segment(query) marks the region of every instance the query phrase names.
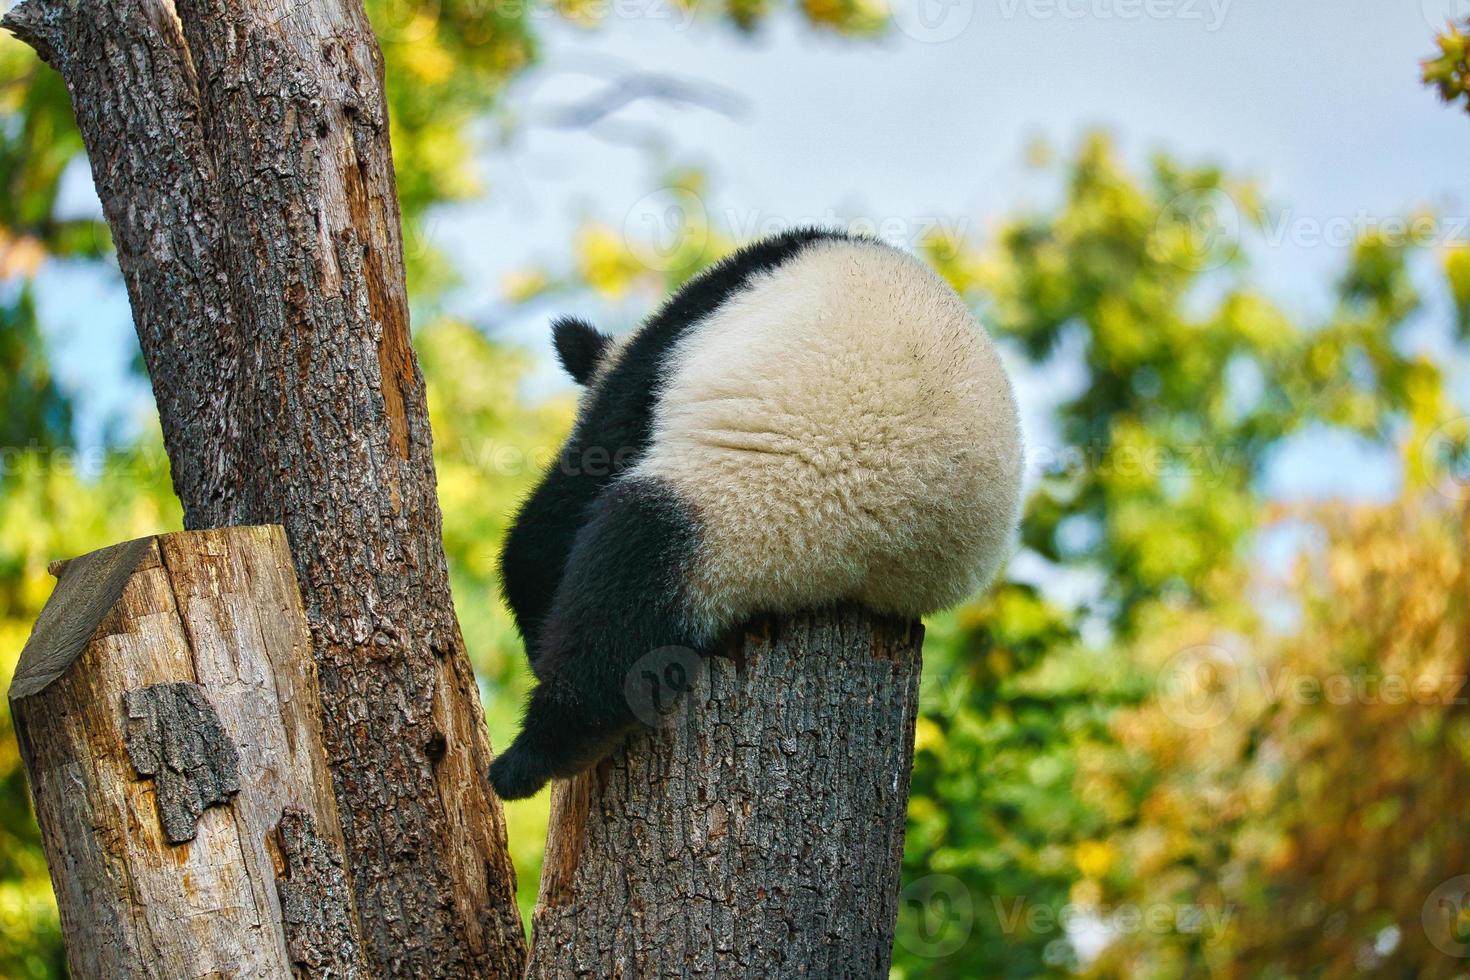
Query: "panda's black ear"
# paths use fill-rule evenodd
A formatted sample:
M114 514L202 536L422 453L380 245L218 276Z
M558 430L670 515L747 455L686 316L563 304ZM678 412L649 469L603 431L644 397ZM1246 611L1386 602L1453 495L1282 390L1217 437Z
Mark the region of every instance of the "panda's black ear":
M593 375L611 340L586 321L572 317L565 317L555 320L552 326L554 346L562 366L577 383L585 385Z

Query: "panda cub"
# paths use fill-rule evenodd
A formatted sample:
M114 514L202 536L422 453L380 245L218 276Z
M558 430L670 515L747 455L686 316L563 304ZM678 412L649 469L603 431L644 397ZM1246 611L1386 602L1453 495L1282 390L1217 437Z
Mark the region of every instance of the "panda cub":
M954 292L919 260L876 241L823 230L796 230L745 247L690 281L630 336L613 339L574 318L554 323L554 345L564 368L584 388L578 418L561 454L520 509L501 556L503 587L537 679L519 736L491 766L490 779L503 799L528 797L553 778L571 776L609 754L638 722L624 690L627 672L649 652L675 646L707 652L721 633L757 613L782 613L852 601L883 613L915 618L961 601L991 579L1007 554L1018 519L1023 458L1013 392L992 343Z

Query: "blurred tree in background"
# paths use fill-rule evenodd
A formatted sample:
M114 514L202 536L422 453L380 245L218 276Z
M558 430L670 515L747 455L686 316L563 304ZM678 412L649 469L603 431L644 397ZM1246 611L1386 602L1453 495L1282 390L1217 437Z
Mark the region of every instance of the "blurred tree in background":
M1463 976L1470 940L1470 881L1455 882L1470 864L1461 797L1470 779L1470 570L1465 549L1470 511L1430 498L1381 508L1332 507L1277 515L1280 520L1308 520L1323 533L1286 582L1276 583L1298 605L1301 627L1284 633L1257 619L1224 628L1216 610L1160 611L1137 651L1138 662L1185 682L1114 718L1117 751L1087 759L1079 781L1102 799L1129 799L1136 819L1115 822L1105 846L1116 855L1110 870L1088 886L1103 904L1188 909L1191 931L1135 929L1124 934L1093 967L1094 976L1159 977L1189 975L1232 977L1362 976L1444 978Z
M1409 350L1403 334L1420 311L1411 244L1381 236L1361 240L1337 280L1335 307L1319 322L1303 322L1253 286L1250 259L1268 209L1250 184L1163 157L1130 169L1105 137L1092 136L1056 176L1064 192L1053 207L1013 215L983 241L933 235L921 251L981 315L1015 360L1070 379L1056 391L1055 431L1033 442L1023 559L989 596L929 623L895 975L912 977L1157 976L1459 975L1443 944L1470 938L1470 921L1434 919L1436 888L1470 868L1453 795L1468 783L1470 719L1453 697L1310 699L1296 682L1449 683L1470 661L1461 498L1427 491L1468 457L1436 364ZM504 86L537 58L532 19L521 4L368 2L383 43L421 357L429 391L450 570L466 640L483 680L493 740L504 745L528 680L518 640L496 596L495 556L513 505L555 453L572 416L569 398L531 403L520 391L532 359L441 311L455 268L424 241L430 209L476 195L477 121L501 112ZM8 36L0 42L0 496L0 685L51 587L46 562L180 524L157 431L83 457L71 450L70 407L50 377L29 283L44 262L106 262L107 232L94 219L58 215L61 179L81 149L61 82ZM61 976L56 918L7 712L0 720L0 976ZM1293 435L1339 430L1402 452L1405 501L1386 508L1280 510L1261 491L1263 468ZM570 244L566 269L528 268L507 285L513 302L577 292L656 298L737 244L712 227L687 228L653 270L618 229L589 220ZM523 909L534 903L546 797L508 807ZM849 0L801 0L796 15L847 37L882 31L883 8ZM1282 580L1260 566L1260 536L1285 528L1310 541L1296 571ZM1441 256L1461 341L1470 333L1470 253ZM698 12L750 32L775 10L769 0L732 0ZM1464 46L1450 39L1425 74L1449 95L1463 84ZM672 171L667 188L699 198L709 193L702 173ZM563 0L557 14L593 26L606 5ZM1082 582L1082 600L1061 602L1048 582Z
M1194 953L1231 914L1269 924L1277 899L1259 879L1226 896L1207 875L1189 876L1193 888L1154 890L1226 846L1214 800L1181 787L1172 812L1158 805L1153 782L1175 775L1173 754L1145 759L1124 735L1146 738L1171 752L1197 751L1229 781L1248 777L1210 747L1222 734L1188 714L1159 712L1157 699L1176 696L1182 670L1191 697L1214 697L1190 652L1191 633L1161 625L1189 621L1206 633L1257 628L1253 551L1269 511L1258 479L1273 451L1294 431L1342 428L1384 445L1403 446L1411 464L1446 409L1441 377L1431 361L1405 352L1402 335L1419 302L1408 277L1408 245L1374 238L1360 242L1338 284L1338 307L1324 323L1301 324L1250 285L1247 254L1263 210L1251 189L1215 172L1157 158L1145 179L1126 172L1105 138L1090 139L1064 175L1066 194L1055 210L1018 216L987 243L930 242L929 255L996 332L1041 366L1070 348L1085 364L1084 379L1056 405L1057 445L1028 447L1037 486L1023 522L1024 546L1058 574L1089 575L1100 585L1088 602L1057 609L1028 585L1006 584L977 606L960 610L945 641L926 646L926 683L935 695L923 704L907 856L913 898L901 920L900 969L912 976L1040 976L1076 972L1101 943L1145 935L1169 955L1119 975L1165 977L1211 973ZM918 884L939 873L964 885L973 912L957 917ZM1327 881L1306 874L1294 884L1307 921L1321 927ZM1291 952L1295 936L1252 935L1262 964L1313 962ZM1321 712L1315 738L1333 744L1355 722L1348 712ZM1271 834L1286 814L1264 805L1239 814L1254 833ZM1293 671L1310 674L1339 654L1304 643ZM924 958L945 931L973 933L959 950L932 963ZM1337 882L1345 901L1373 901L1371 877ZM1421 791L1448 794L1456 773L1425 769ZM1326 854L1346 845L1330 821L1313 827ZM1331 631L1312 604L1303 629L1330 644ZM1142 925L1107 916L1108 907L1154 914ZM1363 853L1360 873L1386 867L1383 853ZM1247 970L1240 975L1300 976L1308 973Z

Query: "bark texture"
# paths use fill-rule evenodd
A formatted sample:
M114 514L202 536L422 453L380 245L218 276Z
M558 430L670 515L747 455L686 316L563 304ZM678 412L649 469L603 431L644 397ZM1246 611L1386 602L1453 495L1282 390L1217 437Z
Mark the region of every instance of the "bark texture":
M491 755L478 694L450 598L423 381L411 348L399 222L378 47L358 0L178 0L176 11L163 0L23 0L4 23L36 48L67 80L129 291L141 343L152 376L174 477L189 528L280 522L289 536L320 674L325 737L347 848L347 868L371 965L379 976L517 975L525 954L501 809L485 779Z
M303 821L326 830L312 840L325 863L341 865L335 801L330 791L308 635L290 555L280 527L254 527L174 534L128 542L67 562L18 664L10 695L16 734L29 777L59 906L72 976L82 979L126 977L366 977L344 880L292 874L282 835ZM307 935L291 910L309 904L322 926ZM312 946L330 949L330 958L310 958Z
M126 750L137 775L154 779L160 821L168 844L180 844L194 839L197 820L207 807L226 804L240 790L239 755L220 723L219 719L198 684L185 682L158 683L125 692L123 705L127 721Z
M922 629L918 624L878 620L859 610L845 610L757 623L745 631L727 657L713 658L664 727L634 737L622 751L595 769L555 786L548 844L534 924L531 977L887 977L897 911L904 825L918 696Z

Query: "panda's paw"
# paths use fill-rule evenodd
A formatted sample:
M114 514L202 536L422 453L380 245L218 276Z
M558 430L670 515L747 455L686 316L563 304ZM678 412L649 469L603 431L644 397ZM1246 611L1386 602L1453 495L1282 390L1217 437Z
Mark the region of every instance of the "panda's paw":
M514 743L490 765L489 778L496 793L502 800L515 800L530 797L540 790L552 777L543 759L524 748Z

